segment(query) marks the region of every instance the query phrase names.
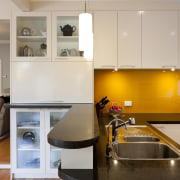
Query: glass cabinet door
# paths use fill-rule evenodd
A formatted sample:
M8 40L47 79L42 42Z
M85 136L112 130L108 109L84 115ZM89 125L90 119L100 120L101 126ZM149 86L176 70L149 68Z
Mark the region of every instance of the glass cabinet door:
M33 58L38 59L46 59L50 57L50 51L49 51L51 47L49 35L50 31L49 22L49 16L44 14L40 15L32 13L27 13L29 14L18 15L13 18L13 29L14 27L13 36L13 44L15 48L13 50L13 61L17 58L22 60L33 60Z
M71 13L65 12L67 13L54 13L53 16L53 29L54 27L53 36L53 44L57 45L56 46L56 48L54 50L53 55L55 59L59 59L64 60L62 59L69 60L67 59L74 60L76 59L81 60L79 59L83 60L83 52L80 52L79 49L79 13Z
M17 123L17 148L17 168L40 168L40 112L18 112L16 113Z
M60 148L50 145L47 142L48 146L47 157L49 157L49 163L47 163L47 169L52 172L57 172L57 168L59 167L61 160L61 148ZM68 110L69 109L60 109L62 110L47 112L46 117L50 120L45 120L48 122L47 127L47 134L52 130L57 123L63 118Z

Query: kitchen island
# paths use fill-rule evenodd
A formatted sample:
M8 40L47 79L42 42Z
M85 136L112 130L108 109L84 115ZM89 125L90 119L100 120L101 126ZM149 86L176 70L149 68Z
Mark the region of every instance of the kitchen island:
M180 179L180 162L179 158L171 160L123 160L115 161L111 158L107 158L106 154L107 134L105 126L113 119L106 114L104 114L99 118L97 123L96 113L94 111L94 104L52 104L54 105L46 104L35 105L31 104L26 105L20 104L11 104L10 107L12 108L19 109L28 108L32 109L49 110L53 111L53 109L68 109L68 112L66 114L56 125L49 133L46 139L47 140L54 145L61 147L67 148L68 154L71 155L72 151L79 149L89 148L89 145L93 147L93 169L86 169L62 168L62 163L59 167L59 176L63 178L63 180L83 180L85 179L94 180L153 180L151 179L157 180L161 179L166 180L172 179L173 180ZM149 122L158 122L162 121L179 123L180 119L180 114L122 114L126 116L121 119L126 120L130 117L135 117L137 125L150 125ZM157 130L155 131L165 138L168 138L168 141L174 145L178 144ZM66 158L71 160L71 156L65 156L68 157ZM88 119L87 114L90 115ZM74 163L78 163L78 159L77 161ZM34 177L37 177L37 173ZM92 148L91 153L92 155Z

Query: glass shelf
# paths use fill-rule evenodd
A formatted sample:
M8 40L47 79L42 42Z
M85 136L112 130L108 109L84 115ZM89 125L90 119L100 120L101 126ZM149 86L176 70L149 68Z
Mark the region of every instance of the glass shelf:
M40 127L36 127L35 125L33 126L34 125L30 126L17 126L18 129L40 129Z
M18 146L17 150L40 150L40 145L37 143L32 144L20 143L22 144L18 144Z
M17 39L22 42L27 42L31 41L36 42L42 41L46 41L47 37L45 36L17 36Z
M79 36L57 36L57 39L60 40L73 41L73 40L78 41L79 40Z

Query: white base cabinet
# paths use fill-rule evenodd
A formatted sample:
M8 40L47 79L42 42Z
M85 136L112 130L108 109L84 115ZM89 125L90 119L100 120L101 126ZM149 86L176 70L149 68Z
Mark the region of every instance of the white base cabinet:
M57 123L61 120L68 110L69 109L52 109L48 110L36 109L11 109L11 169L12 177L19 178L47 178L45 177L54 178L58 178L58 167L61 161L61 149L57 147L51 146L47 141L47 135L54 126Z
M93 146L88 147L79 149L62 149L62 155L61 168L64 169L93 169Z

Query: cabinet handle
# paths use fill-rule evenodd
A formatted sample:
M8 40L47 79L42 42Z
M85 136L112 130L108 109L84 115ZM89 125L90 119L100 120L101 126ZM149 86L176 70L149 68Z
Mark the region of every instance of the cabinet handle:
M117 66L109 65L103 65L100 67L104 67L115 68Z
M120 65L120 67L125 68L135 68L137 66L133 65Z
M176 65L163 65L162 68L176 68Z
M5 75L2 75L2 78L7 78L8 77L6 73Z
M69 56L63 57L64 56L60 56L55 58L57 60L69 60L73 58Z
M65 101L61 100L40 100L40 103L63 103Z

